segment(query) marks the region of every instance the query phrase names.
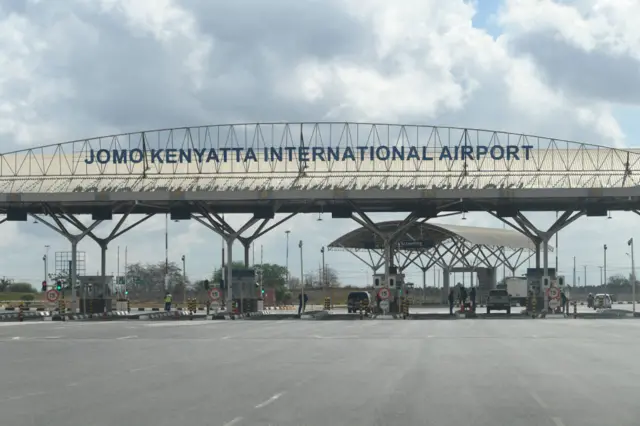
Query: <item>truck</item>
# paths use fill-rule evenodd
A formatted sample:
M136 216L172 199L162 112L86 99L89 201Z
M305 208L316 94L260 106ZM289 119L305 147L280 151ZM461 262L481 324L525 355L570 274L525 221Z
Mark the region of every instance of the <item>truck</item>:
M498 289L505 289L509 295L512 303L518 304L521 306L526 306L528 293L528 283L526 277L508 277L504 279L504 284L497 286Z

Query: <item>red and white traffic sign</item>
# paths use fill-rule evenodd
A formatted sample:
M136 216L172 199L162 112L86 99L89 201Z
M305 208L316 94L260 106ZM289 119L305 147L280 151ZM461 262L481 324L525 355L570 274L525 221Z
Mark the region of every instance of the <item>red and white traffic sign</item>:
M548 292L550 300L551 299L556 299L560 298L560 291L558 288L554 287L551 287Z
M59 293L58 291L54 289L51 289L46 292L46 297L47 301L52 302L53 302L57 301L59 297Z
M212 301L216 301L220 299L221 297L221 293L219 289L215 288L209 291L209 296Z
M381 300L386 300L390 299L391 295L391 294L388 288L382 288L378 291L378 295Z

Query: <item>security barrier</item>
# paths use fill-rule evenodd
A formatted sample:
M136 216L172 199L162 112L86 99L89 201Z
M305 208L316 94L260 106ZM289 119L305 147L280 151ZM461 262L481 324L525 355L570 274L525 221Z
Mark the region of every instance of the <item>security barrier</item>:
M23 303L20 303L19 307L18 318L19 321L22 322L24 317L23 310L24 306Z
M537 316L537 297L534 296L532 299L532 318L536 318Z
M331 309L331 301L330 297L325 297L324 302L324 310L328 310L327 311Z

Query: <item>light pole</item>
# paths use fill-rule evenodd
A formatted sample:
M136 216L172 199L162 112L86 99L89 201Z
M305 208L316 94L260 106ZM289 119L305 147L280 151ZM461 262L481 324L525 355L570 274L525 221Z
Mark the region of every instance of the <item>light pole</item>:
M303 242L304 241L300 240L298 245L300 250L300 259L301 281L301 313L305 312L304 311L305 306L304 299L304 278L303 257Z
M286 263L285 267L286 267L287 288L290 288L291 280L290 282L289 262L289 235L291 231L287 230L286 232L285 230L286 238Z
M165 291L169 291L169 273L168 250L168 214L166 214L165 217L165 268L164 281Z
M48 288L48 255L50 247L49 245L45 245L45 254L43 259L44 261L44 279L45 283L47 286Z
M633 311L635 315L636 309L636 295L635 297L636 285L635 265L634 258L634 253L633 238L632 238L628 240L628 244L631 248L631 268L632 266L631 278L633 305Z
M183 269L183 303L186 303L186 281L187 283L186 274L186 256L182 254L181 261L182 259Z
M607 273L607 248L608 248L606 244L604 244L603 249L604 258L603 275L604 275L603 280L605 288L605 292L608 292Z
M326 297L326 293L327 279L326 274L325 253L325 249L324 245L321 249L322 259L322 280L323 292L323 296Z

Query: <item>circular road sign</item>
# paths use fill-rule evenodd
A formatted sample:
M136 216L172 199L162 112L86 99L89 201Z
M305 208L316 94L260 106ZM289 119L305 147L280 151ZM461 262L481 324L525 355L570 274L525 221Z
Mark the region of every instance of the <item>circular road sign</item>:
M216 288L209 290L209 296L212 301L216 301L220 299L221 297L220 290Z
M552 299L550 300L549 301L549 306L551 309L555 309L559 307L560 305L560 301L557 299Z
M387 300L382 300L380 303L380 309L385 312L388 312L389 310L389 301Z
M549 298L552 299L558 299L560 296L560 292L558 288L557 288L554 287L549 289Z
M381 288L378 292L378 296L379 296L381 300L388 300L391 296L391 294L388 288Z
M57 301L59 297L59 293L58 291L54 289L51 289L46 292L46 297L47 301L52 302L53 302Z

